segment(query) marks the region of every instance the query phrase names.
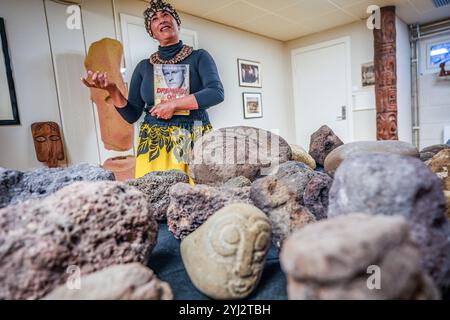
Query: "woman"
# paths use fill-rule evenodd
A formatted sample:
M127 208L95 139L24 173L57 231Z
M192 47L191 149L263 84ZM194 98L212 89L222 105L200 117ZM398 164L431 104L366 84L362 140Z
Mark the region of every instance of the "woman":
M194 142L205 133L212 130L206 109L220 103L224 100L224 90L214 61L206 50L194 50L190 47L183 44L179 36L181 21L175 9L169 4L161 0L151 2L144 14L146 28L150 35L160 42L159 50L148 59L141 61L134 71L131 81L128 100L123 95L114 83L110 82L106 73L88 71L88 77L82 80L86 86L107 90L117 110L126 121L133 123L137 121L145 109L146 115L140 129L136 162L136 179L152 171L163 171L173 169L179 169L189 174L188 166ZM160 99L159 95L160 91L155 86L154 71L164 65L178 65L189 70L190 94L186 94L181 97L171 95L172 99Z

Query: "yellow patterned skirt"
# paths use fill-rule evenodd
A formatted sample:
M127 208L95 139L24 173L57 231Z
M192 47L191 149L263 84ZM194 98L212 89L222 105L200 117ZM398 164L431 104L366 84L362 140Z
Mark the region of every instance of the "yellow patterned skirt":
M145 122L141 124L138 142L136 165L135 178L139 178L150 172L157 171L165 171L175 169L185 172L189 177L191 185L194 183L189 173L189 164L192 156L192 152L195 141L213 129L210 124L204 125L191 125L187 124L166 126L157 124L149 124Z

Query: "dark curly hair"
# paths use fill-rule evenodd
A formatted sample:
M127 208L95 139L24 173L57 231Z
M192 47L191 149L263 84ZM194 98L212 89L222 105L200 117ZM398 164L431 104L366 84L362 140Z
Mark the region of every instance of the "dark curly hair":
M167 3L163 0L152 0L149 4L148 8L144 11L145 25L146 28L148 33L153 37L153 34L151 30L151 20L154 15L159 11L165 11L172 15L176 21L179 27L181 24L181 20L176 10L175 9L171 4Z

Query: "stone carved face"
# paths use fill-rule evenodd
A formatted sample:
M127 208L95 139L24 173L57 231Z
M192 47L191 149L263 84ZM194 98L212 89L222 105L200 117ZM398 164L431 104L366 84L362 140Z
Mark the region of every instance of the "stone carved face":
M270 244L271 229L269 224L266 220L259 217L234 214L229 214L218 219L211 228L208 235L208 254L219 263L230 264L232 267L228 275L228 289L230 294L235 297L245 296L251 293L255 283L258 279Z
M64 160L64 153L62 141L60 132L58 124L53 122L43 122L32 124L31 129L33 137L36 154L39 161L46 163L48 167L53 168L58 166L58 161Z
M225 207L215 213L202 225L181 242L181 253L186 270L194 285L205 294L215 299L242 299L251 294L258 284L263 270L265 259L271 243L271 226L268 217L256 207L246 204L237 203Z

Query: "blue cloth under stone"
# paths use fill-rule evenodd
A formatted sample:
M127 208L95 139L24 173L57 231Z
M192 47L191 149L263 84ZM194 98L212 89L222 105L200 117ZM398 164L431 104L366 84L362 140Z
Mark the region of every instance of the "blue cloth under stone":
M180 249L180 243L170 232L166 224L160 224L157 244L151 254L148 265L160 279L170 284L175 300L207 300L209 298L196 289L192 283L184 267L181 256ZM264 270L261 279L257 288L248 299L253 300L283 300L287 299L286 286L286 278L280 267L277 248L273 244L268 253Z

